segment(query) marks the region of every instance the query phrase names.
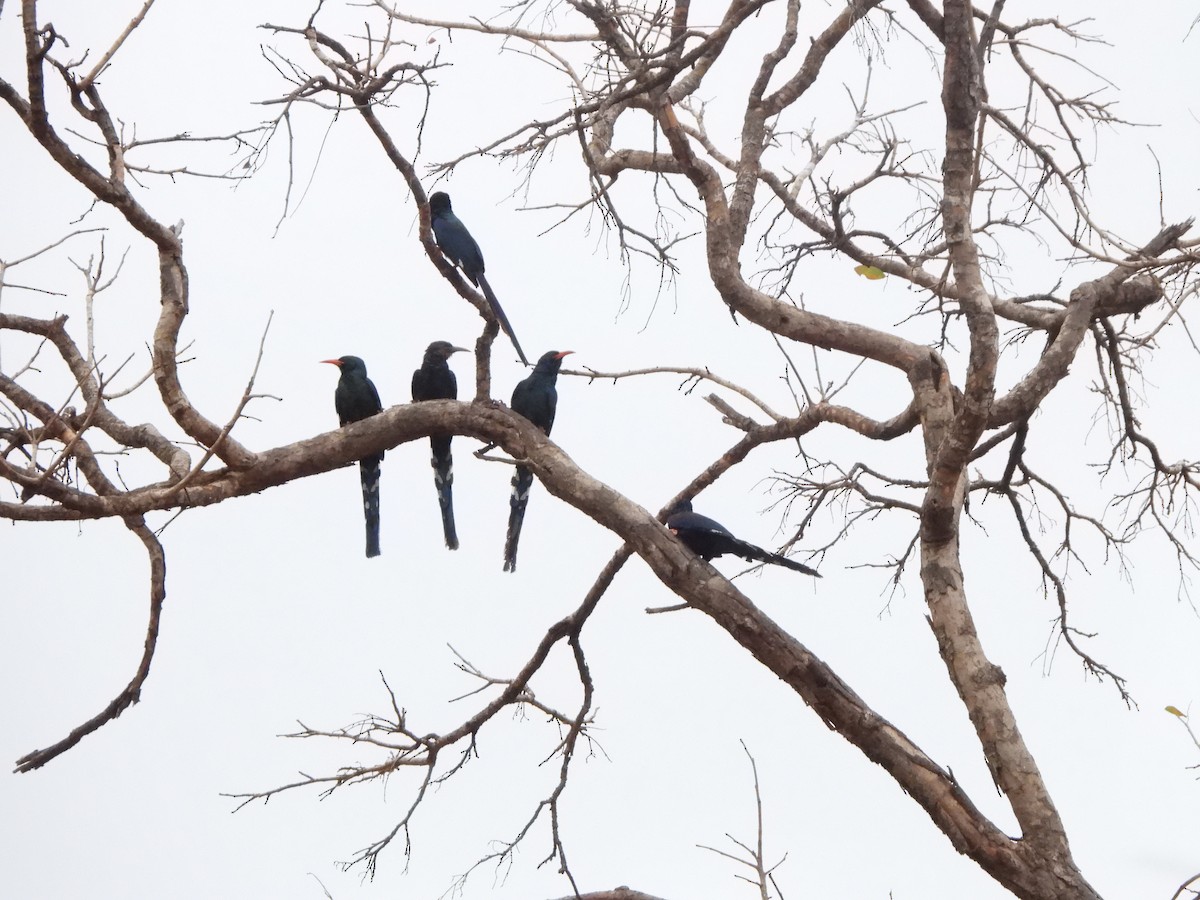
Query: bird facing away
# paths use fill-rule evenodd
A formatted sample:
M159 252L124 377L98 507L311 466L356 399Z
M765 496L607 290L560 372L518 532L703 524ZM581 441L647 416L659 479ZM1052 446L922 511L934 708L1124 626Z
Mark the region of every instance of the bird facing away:
M775 564L816 577L822 577L816 570L781 555L770 552L733 536L727 528L710 518L694 512L690 501L683 501L676 505L666 519L666 526L690 550L705 561L727 554L734 555L746 560Z
M448 365L448 357L457 352L466 352L465 348L455 346L445 341L436 341L427 346L421 367L412 374L412 397L415 402L443 399L457 400L457 382L455 374ZM454 520L452 496L453 477L450 435L431 435L432 465L441 513L445 543L449 549L456 550L459 546Z
M362 359L354 356L343 356L337 359L321 361L340 367L340 376L335 392L335 408L342 426L367 418L381 411L382 407L376 388L367 375L366 366ZM367 558L380 556L379 534L380 524L379 489L380 465L384 456L383 452L362 458L359 463L366 528L366 554Z
M481 289L494 315L502 329L512 342L522 363L530 365L507 318L485 276L485 262L479 246L460 219L453 212L449 195L439 191L429 196L429 204L432 228L439 248L450 261L459 267L471 283Z
M556 381L564 357L574 351L549 351L541 356L532 373L516 385L512 396L511 409L539 428L548 436L554 423L557 403ZM517 548L530 488L533 483L533 473L528 467L517 464L512 482L512 493L510 499L510 511L504 553L504 572L515 572Z

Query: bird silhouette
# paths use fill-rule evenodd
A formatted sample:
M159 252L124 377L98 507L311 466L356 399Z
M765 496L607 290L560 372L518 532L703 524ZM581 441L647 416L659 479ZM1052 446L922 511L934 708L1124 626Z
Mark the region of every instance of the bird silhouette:
M549 351L541 356L532 373L516 385L512 396L511 409L539 428L548 436L554 424L557 402L556 380L564 357L574 351ZM529 495L533 482L533 473L528 467L518 464L512 482L512 492L510 498L510 511L504 553L504 572L515 572L517 548Z
M362 359L355 356L343 356L337 359L321 361L340 367L340 376L335 392L335 408L342 426L367 418L380 412L382 408L377 390L367 375L366 366ZM379 492L380 465L384 456L383 452L362 458L359 464L366 529L366 554L368 558L380 555L379 535L380 531L380 515Z
M775 564L816 577L822 577L816 570L786 557L766 550L736 537L725 527L711 518L694 512L690 501L682 501L673 508L666 520L666 527L681 540L688 549L706 561L727 554L734 555L746 560Z
M485 276L485 265L483 255L477 243L461 220L453 212L449 195L440 191L429 196L431 224L438 246L446 257L461 269L465 276L475 285L481 289L498 323L510 339L524 366L529 364L509 321Z
M421 367L412 374L412 397L415 402L443 399L457 399L457 378L448 365L448 358L454 353L467 351L444 341L434 341L426 348ZM445 545L452 550L458 549L459 545L455 526L452 495L453 476L450 435L431 435L432 463L442 520Z

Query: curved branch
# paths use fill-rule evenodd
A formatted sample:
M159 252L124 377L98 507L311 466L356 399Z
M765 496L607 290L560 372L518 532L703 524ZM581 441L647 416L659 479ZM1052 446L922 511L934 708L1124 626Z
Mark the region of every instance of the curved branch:
M1104 276L1081 285L1073 291L1054 340L1033 368L1004 396L996 400L990 413L989 425L994 428L1028 416L1066 375L1083 340L1100 310L1106 305L1120 305L1121 287L1129 288L1123 293L1127 303L1130 296L1149 303L1162 297L1162 286L1149 276L1127 283L1134 271L1126 266L1116 266ZM1191 228L1193 219L1164 227L1131 261L1141 257L1156 257Z
M160 543L141 517L131 516L125 518L125 525L140 540L147 552L150 564L150 608L142 658L132 680L101 712L72 730L66 737L47 747L32 751L16 761L15 773L25 773L39 768L73 747L81 740L118 716L140 700L140 691L149 674L157 643L162 609L166 594L166 571L165 554Z

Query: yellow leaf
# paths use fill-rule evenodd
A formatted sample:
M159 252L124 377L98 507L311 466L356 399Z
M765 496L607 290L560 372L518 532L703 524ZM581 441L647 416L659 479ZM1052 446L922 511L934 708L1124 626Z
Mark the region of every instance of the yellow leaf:
M857 265L854 270L857 274L861 275L870 280L879 280L885 278L885 273L877 267L864 265Z
M1173 705L1169 705L1165 707L1165 711L1175 716L1182 718L1186 718L1186 715Z

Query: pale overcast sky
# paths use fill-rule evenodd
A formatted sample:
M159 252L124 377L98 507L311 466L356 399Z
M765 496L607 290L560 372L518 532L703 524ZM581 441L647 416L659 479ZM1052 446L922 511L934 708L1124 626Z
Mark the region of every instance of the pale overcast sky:
M443 550L426 441L389 450L382 474L383 556L364 560L358 474L349 468L180 516L164 530L169 588L157 658L139 704L39 772L0 775L1 896L17 898L438 898L492 845L515 835L557 778L557 730L534 711L489 724L468 767L428 797L413 823L411 860L398 842L382 854L374 881L337 865L389 831L408 808L418 772L320 797L304 789L238 811L229 797L375 758L367 748L278 738L304 724L330 730L388 708L382 670L419 732L447 729L477 708L451 647L491 676L512 676L550 624L576 607L619 540L535 485L515 575L500 572L510 469L472 458L473 440L455 441L459 552ZM910 798L706 618L692 611L645 615L677 600L635 558L618 577L582 636L596 685L598 747L577 762L562 805L562 834L581 890L628 886L673 900L755 897L736 864L700 847L756 841L754 795L743 743L756 758L764 798L765 848L786 898L943 900L1010 896L951 846ZM192 290L183 381L191 401L218 422L234 411L273 311L257 389L280 398L255 401L236 436L257 451L333 429L335 371L317 361L349 353L363 357L386 405L404 402L425 345L437 338L468 346L481 324L422 255L409 192L356 115L297 110L294 209L278 228L287 182L287 145L278 139L262 172L236 187L208 178L147 179L141 199L162 222L181 221ZM985 504L963 538L968 592L986 651L1004 669L1018 722L1047 780L1084 874L1105 898L1166 898L1200 866L1195 748L1165 706L1200 702L1197 614L1169 547L1148 536L1123 572L1087 534L1071 572L1072 612L1093 654L1125 677L1139 708L1128 711L1111 685L1088 680L1070 652L1047 646L1056 610L1004 513ZM781 357L765 332L732 321L704 274L701 238L681 249L682 274L662 291L651 266L626 271L595 217L545 233L555 214L520 209L582 194L585 178L573 138L546 162L526 197L518 165L470 160L442 183L487 254L489 276L530 356L571 348L570 364L610 371L653 365L708 366L785 412L796 411ZM8 525L0 625L0 757L9 761L54 741L102 708L131 677L141 652L147 603L145 554L118 522ZM820 582L776 568L739 579L740 587L962 783L974 801L1001 826L1016 831L937 653L914 570L893 595L878 563L904 551L912 523L900 516L862 525L822 560ZM1060 12L1111 43L1076 45L1079 61L1110 80L1118 115L1140 125L1087 136L1095 208L1116 232L1136 243L1197 212L1200 46L1184 4L1013 3L1003 13L1010 22ZM310 8L287 0L186 4L160 0L99 82L111 112L140 136L227 134L273 114L255 103L287 90L261 48L306 58L304 43L256 29L264 21L302 27ZM662 375L612 384L562 377L554 439L588 472L654 510L739 438L701 398ZM421 163L442 160L564 106L568 93L543 66L485 39L405 28L422 57L439 41L443 68L425 132ZM63 236L89 208L89 196L44 157L7 107L0 109L0 260L17 259ZM1125 480L1097 475L1108 446L1088 349L1032 425L1031 456L1096 515ZM158 308L156 263L148 244L101 207L81 224L105 227L109 265L128 251L120 279L96 301L97 346L136 379ZM806 262L798 290L812 308L934 340L932 322L904 323L917 295L900 282L859 279L845 258ZM755 543L774 546L786 536L770 477L803 469L793 444L763 449L704 494L696 506ZM1200 364L1186 332L1174 325L1145 376L1146 425L1171 461L1200 455L1194 393ZM8 273L5 279L63 296L5 289L3 312L83 318L81 264L100 249L93 233ZM931 104L895 121L923 146L938 145L937 64L905 42L877 68L873 105L904 106L911 91ZM539 824L507 867L475 870L459 896L532 899L569 895ZM1008 249L1000 292L1066 291L1098 271L1027 240ZM141 5L43 2L40 16L95 60ZM921 477L917 435L881 447L822 431L804 449L845 463L871 458L898 475ZM843 397L869 415L892 416L907 402L905 382L868 365ZM23 86L19 7L10 1L0 15L0 75ZM540 699L573 710L579 687L564 655L533 683ZM843 128L850 113L838 77L810 114L824 134ZM215 146L165 151L163 163L224 170L236 158ZM383 117L408 152L422 96L411 90ZM333 33L356 35L377 10L331 5L320 22ZM167 423L150 384L119 406L127 420ZM493 393L505 402L523 370L498 342ZM501 4L426 2L429 17L486 16ZM26 361L31 347L6 332L0 339L3 371ZM840 49L848 89L862 92L851 44ZM844 376L851 364L824 354L825 378ZM693 22L706 23L716 5L694 3ZM470 359L453 360L467 394ZM1029 359L1001 368L1007 386ZM728 107L713 87L713 123ZM62 374L46 359L45 386Z

